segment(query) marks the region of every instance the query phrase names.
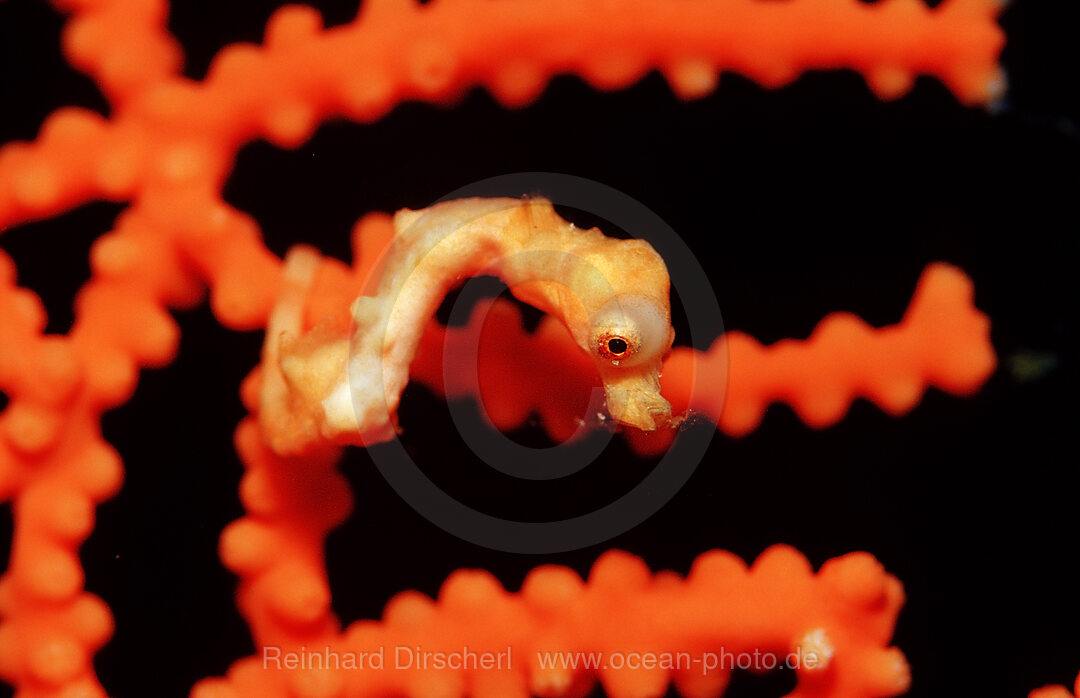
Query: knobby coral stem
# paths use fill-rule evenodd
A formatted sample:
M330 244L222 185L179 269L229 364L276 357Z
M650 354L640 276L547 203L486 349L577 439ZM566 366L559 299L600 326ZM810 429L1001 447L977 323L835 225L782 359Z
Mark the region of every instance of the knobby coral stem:
M1073 698L1077 695L1080 695L1080 674L1075 681L1075 686L1072 690L1061 685L1049 685L1034 690L1029 693L1029 698Z
M12 399L0 417L0 497L13 499L15 532L10 563L0 583L0 676L32 696L58 695L62 689L88 696L105 696L90 663L91 656L112 634L112 617L103 601L83 590L83 574L76 552L93 527L95 504L114 495L123 476L119 457L100 435L100 417L104 410L126 401L133 391L139 367L167 363L175 352L178 332L163 306L173 290L167 264L161 264L160 274L99 275L82 290L76 304L76 324L67 336L42 336L46 318L40 302L33 293L15 286L14 265L0 252L0 386ZM129 239L131 245L115 253L140 267L140 245Z
M92 0L52 0L56 7L73 15L64 28L62 39L64 53L73 66L91 76L115 107L119 106L132 97L176 75L183 62L182 50L177 40L165 29L170 7L166 0L109 0L103 3Z
M726 395L720 390L702 390L686 384L686 377L695 375L684 364L693 362L693 354L685 349L668 361L673 375L672 391L679 391L685 404L717 421L720 429L732 435L743 435L757 427L768 403L779 400L790 404L803 421L814 427L825 427L842 419L855 397L866 397L891 415L901 415L914 408L929 385L953 394L968 395L980 387L997 366L987 317L975 307L973 283L961 270L944 264L932 264L923 272L909 307L900 323L876 330L849 313L833 313L822 320L807 340L784 340L766 348L744 333L730 332L701 358L695 381L700 386L724 385L725 372L730 378Z
M910 680L904 655L887 644L904 597L901 584L867 553L854 553L826 562L816 575L804 556L786 545L769 548L749 567L733 554L715 550L698 557L686 579L672 572L651 573L640 559L621 552L608 552L596 562L586 581L567 568L543 565L528 575L519 593L509 593L486 571L464 570L452 574L434 600L414 591L400 594L389 602L380 621L359 621L341 632L320 595L316 604L305 597L309 587L282 573L274 551L281 534L254 524L239 523L226 536L227 561L244 578L243 587L277 598L287 612L253 604L243 607L254 627L279 630L257 635L258 654L235 663L223 679L209 679L196 686L192 697L229 696L397 695L490 698L585 695L596 678L612 698L661 696L672 681L687 698L717 696L724 690L732 668L749 668L744 660L765 655L753 668L770 669L790 661L800 683L789 698L836 696L888 697L906 691ZM497 666L482 666L484 656L502 662ZM612 612L620 616L619 624L610 623Z
M471 85L484 85L505 104L522 105L532 101L555 73L577 73L604 90L625 87L652 69L661 69L682 97L701 96L713 90L720 70L735 70L769 87L786 84L806 70L848 67L861 71L880 98L900 96L921 73L939 77L963 103L988 104L1000 96L1005 83L996 60L1005 38L996 21L1000 0L948 0L933 11L920 0L885 0L871 4L851 0L829 3L816 0L675 0L659 3L648 0L523 0L495 6L472 0L449 0L428 6L392 0L370 3L352 24L324 31L317 11L300 5L281 9L268 23L265 46L235 44L220 51L205 81L195 82L175 76L179 51L163 29L165 6L153 0L116 0L104 3L71 3L75 13L64 35L68 58L102 82L118 114L110 124L92 115L62 109L48 119L36 143L0 149L0 229L20 221L51 214L94 198L128 199L156 182L211 182L219 188L238 147L259 136L286 147L299 146L328 115L371 122L405 99L449 102Z
M722 431L735 437L755 430L770 402L786 402L810 427L826 427L842 419L855 397L867 398L894 416L914 408L929 385L962 396L978 389L997 366L987 317L975 307L972 282L960 269L936 263L925 270L902 322L876 330L851 314L835 313L824 318L807 340L788 339L766 347L744 333L731 332L717 339L706 353L678 346L664 363L662 391L676 412L689 410L708 417ZM565 440L577 431L591 389L600 382L591 364L582 357L559 323L544 321L533 335L524 331L518 313L508 306L478 306L467 329L428 328L422 351L413 367L413 377L450 397L479 396L491 421L502 430L519 427L534 412L554 439ZM626 436L641 453L657 453L667 448L675 434L672 430L648 433L628 429ZM476 364L456 360L471 346L479 346ZM470 371L478 372L476 381L467 380Z

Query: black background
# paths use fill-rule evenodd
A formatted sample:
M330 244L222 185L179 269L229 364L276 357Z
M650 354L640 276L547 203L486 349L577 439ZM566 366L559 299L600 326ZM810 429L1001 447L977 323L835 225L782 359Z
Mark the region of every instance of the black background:
M806 428L785 405L772 406L759 430L739 441L718 435L690 483L658 515L605 545L544 557L495 553L455 539L418 516L391 490L362 451L349 452L342 466L356 493L355 513L327 542L334 606L345 622L376 616L393 593L413 587L432 595L456 567L485 567L514 590L531 567L553 561L585 572L601 550L614 546L642 555L652 567L687 571L696 554L721 547L751 560L771 543L793 543L817 565L851 550L869 550L904 582L908 597L894 637L913 665L913 696L1020 696L1047 682L1071 683L1080 667L1077 543L1075 259L1069 250L1079 229L1076 32L1080 11L1076 4L1017 1L1002 16L1009 39L1003 58L1012 86L999 112L961 107L938 82L920 78L911 94L895 102L879 103L852 71L817 72L772 92L729 73L707 99L681 103L656 73L622 92L598 93L574 77L558 77L532 107L507 111L478 89L452 107L405 103L373 126L331 122L295 152L255 142L241 152L226 199L257 217L275 253L303 240L346 259L349 227L363 212L422 206L477 179L518 171L558 171L601 181L637 199L669 222L694 250L713 282L727 326L767 342L805 335L830 310L851 310L877 326L899 321L922 267L936 259L958 264L975 279L977 305L990 315L1001 367L977 395L963 400L931 390L913 413L896 420L860 400L842 423L820 432ZM242 413L236 387L257 359L261 335L228 333L204 308L176 313L184 333L179 358L168 369L146 371L134 400L104 418L105 435L124 456L127 474L123 492L99 508L97 529L82 548L88 589L107 599L117 618L116 636L94 660L105 687L118 698L184 695L194 680L223 672L253 647L231 599L234 580L215 557L220 528L243 513L236 495L241 470L230 441ZM487 513L540 521L588 511L630 489L654 464L616 443L580 476L555 483L515 482L489 471L459 442L443 403L419 387L409 387L402 410L406 446L429 475L452 494ZM40 1L4 0L0 4L0 141L31 138L51 109L73 103L109 112L93 84L61 63L57 45L62 18ZM73 293L88 276L87 250L94 237L108 230L121 206L96 202L56 218L7 230L0 243L19 263L20 282L43 294L53 332L69 329ZM228 40L256 40L275 3L185 2L174 8L169 23L188 51L187 75L201 79L213 54ZM792 678L738 676L728 696L781 696ZM320 5L333 25L352 19L356 2ZM1018 358L1044 358L1049 368L1033 378L1011 370ZM547 444L541 430L529 426L514 434L523 443ZM0 506L0 547L9 541L10 504Z

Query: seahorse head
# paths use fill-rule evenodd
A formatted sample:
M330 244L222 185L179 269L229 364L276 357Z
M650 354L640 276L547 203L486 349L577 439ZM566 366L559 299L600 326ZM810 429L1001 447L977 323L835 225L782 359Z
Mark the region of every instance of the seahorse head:
M661 396L659 380L663 357L670 349L674 335L670 322L670 308L644 295L627 293L616 295L593 315L590 322L588 349L604 384L608 411L616 421L645 430L652 430L671 421L671 405Z
M646 431L671 423L671 405L660 394L660 377L663 359L670 350L674 338L669 301L670 281L666 265L658 253L645 240L616 240L594 232L588 244L576 251L583 263L575 265L581 270L571 275L567 291L573 298L562 298L563 317L576 342L593 360L605 388L607 411L617 421Z
M663 259L648 242L638 239L618 239L605 236L600 229L579 229L561 218L546 199L535 198L517 203L518 222L504 227L526 231L521 237L525 249L544 253L520 255L528 272L503 268L508 277L543 281L512 289L516 296L560 318L580 348L591 357L604 384L607 411L617 422L649 431L671 423L671 405L660 394L661 363L673 344L674 332L670 320L670 277Z

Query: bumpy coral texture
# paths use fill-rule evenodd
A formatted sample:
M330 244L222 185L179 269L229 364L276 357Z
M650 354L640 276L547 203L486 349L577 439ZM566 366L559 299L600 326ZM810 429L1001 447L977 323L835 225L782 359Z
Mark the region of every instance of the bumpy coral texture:
M828 561L815 576L805 557L787 546L773 546L749 566L730 553L715 551L699 556L686 580L671 572L652 575L641 560L619 551L602 555L584 582L571 570L553 565L537 568L526 579L519 594L508 593L485 571L458 571L445 582L436 601L416 592L401 593L388 604L381 621L357 621L342 633L317 613L326 598L310 586L297 593L277 584L273 608L257 615L256 636L276 653L302 655L315 647L323 657L363 657L388 647L399 656L386 658L387 665L405 665L397 647L419 648L434 655L468 649L493 656L511 647L514 666L489 669L470 667L457 671L417 666L381 672L332 670L327 659L308 659L306 667L289 669L258 656L236 662L225 679L208 680L197 687L194 696L385 695L506 697L587 695L598 678L608 695L626 697L662 696L671 682L687 698L705 698L723 693L732 668L704 664L714 654L766 652L812 659L798 669L799 687L789 696L893 696L905 691L911 681L906 661L899 649L887 646L903 597L901 584L867 553L854 553ZM681 666L625 667L613 658L618 652L643 653L683 652L689 658ZM267 564L273 549L255 544L257 552L243 547L242 538L258 538L258 531L233 529L229 546L248 568ZM598 658L596 668L545 661L554 655Z
M601 89L622 87L658 67L683 98L709 93L721 69L735 70L773 87L808 69L855 67L882 98L903 94L916 74L936 75L965 103L989 103L1001 90L996 0L950 0L932 11L916 0L885 0L879 3L739 0L517 1L478 11L476 0L446 0L424 7L392 0L365 1L362 16L347 26L324 31L316 10L286 7L272 17L263 46L233 45L222 50L202 83L180 78L181 50L165 29L167 6L162 0L56 0L71 15L62 37L66 56L96 81L113 105L110 120L83 109L62 108L46 120L36 140L0 149L0 230L102 198L131 204L91 250L92 277L76 298L76 322L68 335L44 335L45 314L35 294L17 286L15 265L0 252L0 388L11 400L0 416L0 497L14 501L15 535L9 567L0 584L0 676L25 696L104 696L90 659L112 633L111 613L101 600L85 592L76 550L94 525L94 505L115 493L123 478L119 455L100 437L100 415L131 397L141 367L166 365L175 354L179 333L166 309L195 305L207 287L215 315L230 329L263 328L281 287L281 262L263 246L256 221L223 203L219 193L239 147L257 137L288 148L302 143L328 115L370 122L404 99L448 100L475 83L486 86L505 105L526 105L557 72L576 72ZM348 648L419 637L554 649L608 649L629 644L658 649L815 647L836 652L828 666L801 675L797 696L885 696L904 690L907 675L898 651L886 648L902 593L870 556L856 554L827 563L816 576L794 551L771 548L749 570L721 552L703 555L687 580L648 574L641 563L617 553L601 559L586 585L564 569L540 568L517 596L507 594L482 572L454 575L437 604L408 593L393 601L382 624L359 623L340 636L329 602L321 544L328 530L346 517L351 503L332 448L286 460L266 449L252 416L237 431L237 446L248 469L240 494L249 513L222 535L221 556L240 576L239 604L260 647L322 641ZM995 365L984 318L971 306L971 286L958 270L929 269L902 325L874 332L849 316L831 316L809 340L762 347L743 335L722 337L706 356L676 351L665 370L665 390L674 403L706 413L733 435L752 429L769 400L789 400L807 422L819 427L840 418L852 396L866 395L894 414L910 408L928 383L961 394L975 389ZM473 695L574 694L588 684L588 672L546 674L527 664L504 673L353 675L313 671L266 673L251 658L236 663L227 678L199 683L198 696ZM576 369L544 397L539 390L495 391L492 381L523 374L494 341L481 345L480 391L496 425L509 427L537 408L557 439L568 435L569 409L591 378ZM343 314L384 241L389 219L372 215L357 226L355 266L324 259L308 304L309 324ZM599 673L611 696L654 695L672 677L687 696L717 695L727 679L634 671ZM454 395L470 387L422 368L457 333L434 327L416 373ZM581 359L552 325L527 338L568 366ZM690 394L694 381L730 381L728 403ZM503 339L517 331L511 311L497 307L488 326L501 322ZM871 351L890 358L882 368L852 360ZM257 371L242 392L254 413ZM482 620L466 620L478 605ZM605 620L621 617L618 632Z

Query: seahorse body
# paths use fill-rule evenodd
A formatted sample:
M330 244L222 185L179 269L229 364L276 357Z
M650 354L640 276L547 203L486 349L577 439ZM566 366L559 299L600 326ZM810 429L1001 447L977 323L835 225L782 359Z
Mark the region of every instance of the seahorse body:
M448 292L464 278L488 273L502 278L516 297L563 321L580 348L592 357L604 384L607 409L615 421L649 431L671 421L671 406L660 394L659 377L663 358L675 337L670 324L669 275L662 259L646 241L609 239L597 229L583 230L562 219L547 199L473 198L440 203L422 210L401 210L394 216L395 238L372 294L358 297L351 308L355 328L348 336L328 337L315 331L299 337L299 311L294 307L315 266L302 250L290 256L283 299L267 334L266 365L279 364L281 374L264 380L262 413L271 419L281 418L283 404L289 405L294 428L281 430L275 449L286 451L312 441L370 444L390 438L396 430L396 413L424 328Z

